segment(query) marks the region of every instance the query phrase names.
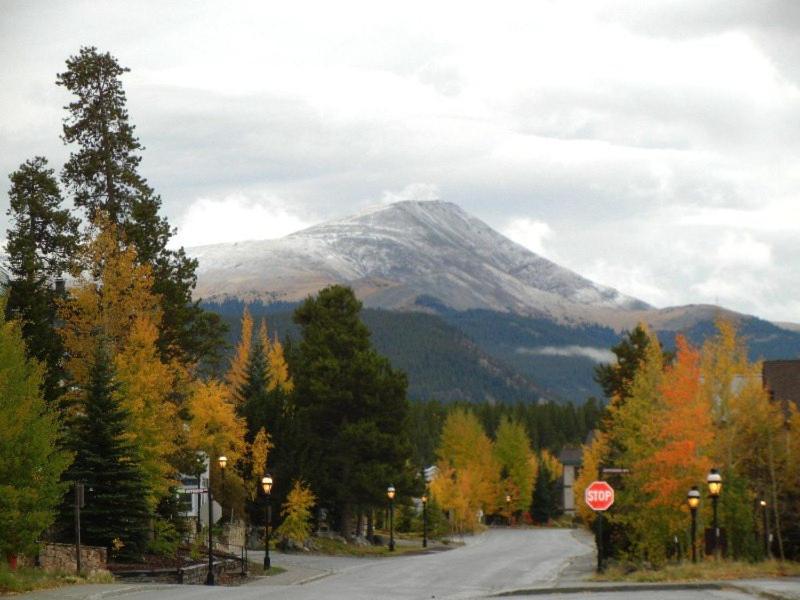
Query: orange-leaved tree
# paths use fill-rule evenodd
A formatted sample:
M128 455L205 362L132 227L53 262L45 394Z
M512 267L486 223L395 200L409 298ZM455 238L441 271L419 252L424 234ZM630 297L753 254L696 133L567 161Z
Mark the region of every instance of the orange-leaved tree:
M648 502L643 508L642 521L650 532L651 540L646 545L648 558L655 563L662 563L666 558L667 541L679 533L686 548L688 540L682 533L686 531L689 520L685 497L693 485L702 485L711 466L710 452L712 448L714 430L710 404L701 392L700 371L700 354L682 335L676 338L677 351L674 363L666 368L660 388L660 400L651 418L656 425L653 432L655 451L632 465L635 471L646 475L642 488L648 495Z

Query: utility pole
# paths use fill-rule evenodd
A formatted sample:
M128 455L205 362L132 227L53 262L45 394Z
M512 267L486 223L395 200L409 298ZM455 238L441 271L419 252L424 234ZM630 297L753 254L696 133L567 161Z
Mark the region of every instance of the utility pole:
M81 562L81 538L80 515L80 509L85 505L84 494L84 484L80 482L74 482L75 489L74 493L75 499L74 505L75 525L75 538L76 560L76 569L77 575L81 574L82 567Z
M213 501L211 487L211 468L209 463L209 477L207 490L208 500L208 571L206 581L206 585L215 585L213 566L213 539L212 535L213 521Z

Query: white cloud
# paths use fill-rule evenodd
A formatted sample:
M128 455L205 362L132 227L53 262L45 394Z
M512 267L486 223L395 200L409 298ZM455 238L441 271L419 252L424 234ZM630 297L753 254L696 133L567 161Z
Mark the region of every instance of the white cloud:
M586 346L570 345L565 346L520 347L515 350L519 354L530 354L552 356L582 357L588 358L597 363L613 363L616 359L615 355L607 348L601 348Z
M441 199L441 194L437 185L429 183L412 183L399 190L393 191L389 190L383 191L380 201L383 204L389 204L400 201L429 201Z
M174 246L190 247L208 244L241 241L279 238L307 227L312 224L286 210L275 200L253 200L241 195L231 195L220 199L200 198L193 202L178 221L178 234L173 241Z
M58 139L67 93L52 84L65 59L87 41L113 53L131 72L124 77L131 118L145 148L141 172L163 198L165 212L180 229L179 242L186 245L280 236L314 221L356 213L366 200L442 199L455 202L521 244L593 279L660 306L712 300L768 318L796 321L800 282L800 211L796 200L800 182L800 52L796 34L798 13L792 1L589 0L561 3L544 0L508 1L498 11L454 1L383 3L343 0L337 3L169 2L110 3L70 0L35 3L7 0L0 21L0 55L5 59L0 97L0 178L33 154L47 155L56 169L68 151ZM8 223L0 205L0 232Z
M770 266L772 262L772 250L769 244L756 240L750 233L741 233L727 232L721 244L717 247L716 258L718 267L736 267L740 266L758 268L765 268Z
M512 219L502 231L505 236L539 255L545 255L544 242L553 236L553 232L549 225L542 221L523 217Z

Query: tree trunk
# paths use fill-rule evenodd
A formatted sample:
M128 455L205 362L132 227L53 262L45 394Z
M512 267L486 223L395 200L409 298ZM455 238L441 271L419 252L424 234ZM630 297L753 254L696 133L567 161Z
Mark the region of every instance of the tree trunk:
M349 503L342 504L342 509L340 515L340 534L349 542L352 538L352 509Z

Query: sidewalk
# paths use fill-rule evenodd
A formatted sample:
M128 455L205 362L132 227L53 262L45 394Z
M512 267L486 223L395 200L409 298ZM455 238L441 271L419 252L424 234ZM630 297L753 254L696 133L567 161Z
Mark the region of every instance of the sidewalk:
M330 575L335 571L292 565L281 564L280 567L287 570L279 574L267 576L251 576L244 586L261 586L265 585L274 586L282 586L303 585Z

